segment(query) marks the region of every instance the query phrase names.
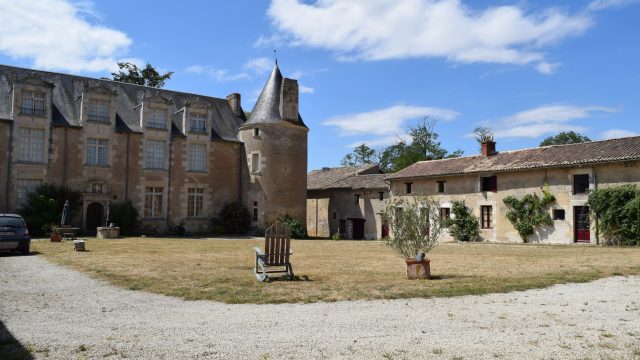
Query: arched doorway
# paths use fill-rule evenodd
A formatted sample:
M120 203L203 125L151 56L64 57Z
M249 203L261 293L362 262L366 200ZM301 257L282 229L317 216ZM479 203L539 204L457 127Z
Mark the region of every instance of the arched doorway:
M102 204L96 202L92 202L87 206L86 215L85 230L88 232L95 232L97 227L103 226L104 209Z

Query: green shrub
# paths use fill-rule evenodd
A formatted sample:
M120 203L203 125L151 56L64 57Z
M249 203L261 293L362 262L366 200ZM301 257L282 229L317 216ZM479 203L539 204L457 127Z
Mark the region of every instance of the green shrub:
M235 202L226 204L220 212L216 220L216 225L221 225L223 228L225 233L234 234L241 234L246 232L249 227L251 218L249 212L245 206ZM212 223L215 221L212 218Z
M512 196L508 196L503 199L504 204L509 207L506 217L511 223L517 231L524 242L528 241L529 236L533 235L537 227L545 225L554 225L547 209L548 205L555 201L555 197L547 191L543 191L544 196L541 198L534 194L527 194L522 199L518 199Z
M331 239L337 241L338 241L342 239L339 233L337 232L332 235L331 234Z
M70 205L70 219L72 219L81 211L81 193L77 191L73 191L66 187L46 183L39 186L33 191L27 194L27 202L19 212L24 217L32 236L41 236L50 232L51 224L58 225L61 223L61 216L65 201L69 199Z
M477 241L479 238L479 223L478 218L473 215L470 210L465 204L464 201L452 201L452 217L448 222L450 235L457 241Z
M140 223L138 210L134 206L131 201L125 201L123 202L110 204L110 210L108 223L113 223L120 228L121 235L134 235L139 229Z
M607 241L606 244L635 245L640 245L640 190L634 185L622 185L615 187L600 189L591 192L589 196L588 203L590 208L594 213L598 221L597 225L599 233L603 235Z
M442 230L442 225L440 221L440 204L436 201L427 197L422 196L414 198L408 199L397 198L388 202L384 214L384 220L388 224L390 231L390 236L384 240L386 245L390 247L400 256L404 258L412 258L422 252L427 253L436 245Z
M291 231L292 238L297 239L302 239L307 238L307 233L305 224L302 223L296 219L288 215L286 215L279 221Z

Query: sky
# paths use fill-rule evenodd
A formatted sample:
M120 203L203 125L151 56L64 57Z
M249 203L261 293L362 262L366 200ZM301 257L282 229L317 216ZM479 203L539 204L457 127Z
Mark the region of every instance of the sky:
M300 113L309 128L309 170L340 165L340 160L362 142L379 150L406 136L407 129L426 117L434 119L442 146L450 151L461 149L465 155L474 155L480 150L471 133L478 125L493 129L499 151L536 147L544 137L573 130L596 140L640 134L640 0L547 1L463 0L259 0L170 2L58 0L20 1L0 0L0 64L96 77L110 76L118 61L151 64L162 71L175 71L165 88L223 98L235 91L242 95L242 107L250 112L273 66L276 55L283 75L300 81Z

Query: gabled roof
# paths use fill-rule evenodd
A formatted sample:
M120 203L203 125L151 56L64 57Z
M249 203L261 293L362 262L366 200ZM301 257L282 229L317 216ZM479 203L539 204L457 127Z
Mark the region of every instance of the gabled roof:
M382 174L377 164L365 164L363 165L320 169L311 171L307 177L307 190L320 190L332 188L352 187L345 182L343 185L337 186L334 185L348 178L356 176L360 177L362 176L374 174Z
M269 123L278 123L282 121L282 117L280 111L280 99L283 77L276 62L272 71L261 93L256 102L248 120L243 125L249 125ZM291 122L294 124L306 127L299 113L297 123Z
M53 85L52 94L52 120L54 125L63 126L81 127L80 116L81 96L88 89L103 88L110 91L115 91L114 99L116 110L116 131L142 132L140 125L140 110L139 106L145 99L161 97L172 100L169 109L170 113L176 112L187 104L197 102L204 103L213 112L212 131L216 133L216 138L229 141L238 141L238 131L244 120L234 114L227 100L218 98L143 86L103 79L99 79L0 65L0 119L6 119L11 120L12 91L14 82L24 82L35 77ZM174 122L177 119L172 116Z
M366 174L364 175L353 175L338 181L334 183L329 186L331 188L342 188L355 190L366 189L387 189L388 185L385 181L387 174Z
M387 179L401 179L425 177L445 176L469 174L512 171L531 169L561 167L569 167L601 163L640 160L640 136L564 145L558 145L511 151L501 152L491 156L480 155L465 157L426 161L419 162L388 176Z

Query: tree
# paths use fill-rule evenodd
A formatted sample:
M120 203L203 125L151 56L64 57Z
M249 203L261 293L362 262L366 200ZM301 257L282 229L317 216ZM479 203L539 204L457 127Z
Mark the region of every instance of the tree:
M77 191L73 191L66 187L59 186L45 183L39 186L31 192L27 194L27 201L20 211L26 222L32 235L40 236L47 233L52 225L59 225L61 221L61 216L65 201L68 199L71 205L70 210L70 217L72 220L81 209L81 193Z
M477 127L473 132L475 138L477 142L481 144L486 142L490 142L494 140L494 136L490 128L486 127Z
M456 241L476 241L479 236L479 223L478 218L473 215L470 210L465 204L464 201L452 201L452 217L449 221L449 232Z
M140 224L139 219L139 214L132 202L128 200L128 201L118 203L114 204L110 204L110 209L108 223L114 222L120 229L120 235L132 235L138 228Z
M589 195L588 204L598 220L597 225L598 231L606 238L606 244L615 244L631 246L640 245L640 190L634 185L623 185L613 187L594 190Z
M432 249L437 243L443 229L440 220L440 203L429 197L420 196L408 199L396 198L387 203L383 217L389 227L391 234L390 238L385 239L385 244L390 247L400 256L404 258L412 258L422 252L426 253Z
M375 162L377 155L375 150L369 147L364 143L354 148L353 152L346 155L341 161L341 166L351 166L365 164L371 164Z
M151 87L160 88L164 86L166 80L170 79L174 72L168 72L162 75L149 63L146 64L145 68L139 69L136 64L122 62L118 62L119 72L111 74L114 81L129 83Z
M380 168L387 173L396 172L409 166L419 161L458 157L462 155L462 150L457 150L451 153L442 147L438 139L439 135L434 130L436 123L434 119L424 118L421 122L409 129L408 133L410 142L404 139L400 139L397 143L388 147L381 152L380 157Z
M573 131L567 132L561 132L554 136L550 136L545 139L541 142L539 146L560 145L588 142L593 141L589 137L581 135Z

